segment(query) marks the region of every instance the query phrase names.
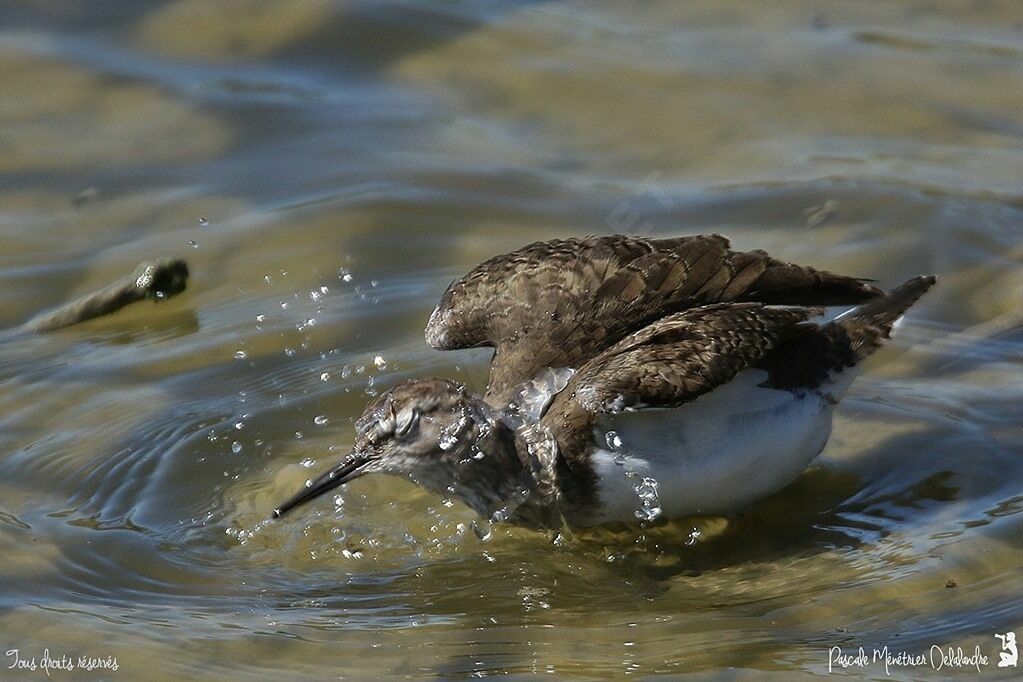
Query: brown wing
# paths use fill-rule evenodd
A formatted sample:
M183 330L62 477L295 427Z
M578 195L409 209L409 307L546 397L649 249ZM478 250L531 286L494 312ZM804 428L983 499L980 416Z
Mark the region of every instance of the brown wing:
M660 239L614 236L536 242L516 251L487 260L447 288L426 329L427 341L438 350L492 345L495 349L486 399L493 404L506 404L516 384L527 381L546 367L577 367L627 336L666 315L695 306L719 302L742 301L799 305L835 305L854 304L880 295L880 291L862 280L777 261L761 251L732 252L727 239L716 235Z
M771 308L758 303L712 304L670 315L629 336L584 364L552 402L541 422L557 441L562 453L586 453L584 442L592 436L592 423L598 415L632 409L680 406L731 380L742 370L757 365L774 347L817 328L808 319L823 312L818 308Z
M554 404L576 401L582 409L592 413L611 413L644 407L677 407L732 379L738 372L758 362L771 349L782 341L805 332L814 325L803 325L811 315L820 315L822 309L800 308L770 308L758 303L712 304L665 317L626 338L582 366L555 399Z

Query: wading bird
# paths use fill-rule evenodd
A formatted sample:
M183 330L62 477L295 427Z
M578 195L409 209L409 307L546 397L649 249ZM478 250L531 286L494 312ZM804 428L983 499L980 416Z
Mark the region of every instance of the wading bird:
M356 440L350 454L275 510L276 517L368 472L401 475L438 494L457 497L485 517L538 527L585 526L607 522L735 512L791 483L823 449L829 437L833 411L855 375L859 363L883 344L896 320L936 281L932 276L915 277L887 293L866 281L779 261L762 251L736 252L724 237L713 235L662 239L613 236L538 242L486 261L449 286L426 326L426 340L441 350L487 346L495 348L486 393L479 397L457 382L436 378L407 380L374 399L356 423ZM827 306L857 306L830 321L822 318Z

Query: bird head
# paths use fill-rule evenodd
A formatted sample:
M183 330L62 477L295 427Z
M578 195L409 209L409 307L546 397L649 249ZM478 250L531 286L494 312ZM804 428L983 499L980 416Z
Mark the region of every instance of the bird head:
M410 476L417 484L444 495L456 477L456 467L478 452L476 444L489 433L490 423L485 404L471 396L462 384L442 379L413 379L402 383L379 396L367 406L363 414L355 423L356 435L355 445L347 456L318 478L308 481L304 489L275 509L274 515L280 517L292 509L365 474L374 472Z

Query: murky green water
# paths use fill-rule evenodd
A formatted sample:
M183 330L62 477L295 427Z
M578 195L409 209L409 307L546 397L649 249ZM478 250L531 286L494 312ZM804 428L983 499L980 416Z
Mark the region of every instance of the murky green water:
M850 2L358 2L16 0L0 4L0 328L127 274L143 258L170 253L189 258L194 278L186 295L50 335L6 340L0 351L0 652L117 658L118 671L50 671L53 678L153 679L515 675L730 674L738 678L827 672L830 647L928 654L932 645L988 655L983 677L999 678L996 633L1023 632L1023 192L1023 5L1015 0ZM371 394L411 375L440 374L483 386L486 352L438 353L426 348L421 328L447 282L484 258L537 239L615 231L665 235L718 231L743 247L892 284L926 271L942 277L860 379L838 413L834 435L820 462L790 487L736 519L701 521L701 541L686 545L692 523L586 535L554 547L544 535L498 526L486 542L467 529L473 515L398 480L364 478L284 523L262 525L273 506L351 444L351 422ZM976 669L891 667L892 677L935 679ZM41 680L45 671L12 670L10 653L0 660L0 676ZM883 662L846 672L885 677Z

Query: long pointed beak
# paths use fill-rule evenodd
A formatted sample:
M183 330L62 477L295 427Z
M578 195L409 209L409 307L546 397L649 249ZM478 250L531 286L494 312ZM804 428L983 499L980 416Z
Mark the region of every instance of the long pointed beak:
M358 477L364 473L363 468L372 459L358 449L353 449L351 453L340 463L315 479L307 483L306 487L285 502L274 510L274 518L280 518L291 510L345 483Z

